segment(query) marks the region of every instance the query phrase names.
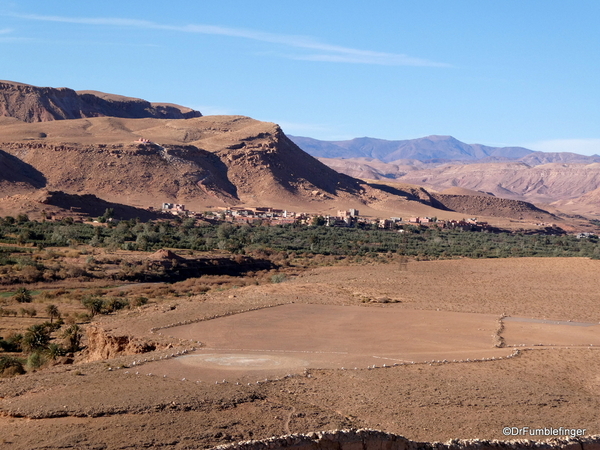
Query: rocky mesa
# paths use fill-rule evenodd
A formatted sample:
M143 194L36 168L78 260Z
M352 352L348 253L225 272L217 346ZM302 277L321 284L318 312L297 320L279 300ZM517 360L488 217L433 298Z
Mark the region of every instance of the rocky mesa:
M47 121L93 117L155 118L178 119L201 117L201 113L192 109L168 103L152 103L145 100L94 91L77 91L67 88L40 87L8 81L0 81L0 116L12 117L24 122L47 122Z

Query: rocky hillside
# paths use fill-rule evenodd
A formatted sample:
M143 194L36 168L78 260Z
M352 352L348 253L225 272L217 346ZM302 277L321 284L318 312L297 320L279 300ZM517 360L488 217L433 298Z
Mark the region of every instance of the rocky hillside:
M185 107L166 103L151 103L141 99L133 98L93 91L76 91L66 88L39 87L7 81L0 81L0 116L12 117L24 122L44 122L57 120L93 117L151 118L178 119L200 117L201 113Z
M165 202L185 204L189 209L199 211L208 207L241 205L268 206L307 212L334 213L339 209L357 208L367 215L399 216L416 215L438 215L438 208L469 214L464 202L445 205L422 188L412 191L379 183L368 183L341 173L337 166L332 169L300 149L276 124L261 122L242 116L202 116L199 112L175 105L153 104L142 100L90 91L75 91L65 88L42 88L11 82L0 82L0 170L1 210L20 208L32 209L29 204L40 197L39 190L61 192L74 201L74 195L94 195L100 201L140 208L158 207ZM501 152L485 146L469 146L447 136L431 136L418 141L393 141L374 143L367 138L334 144L353 151L359 148L371 158L385 158L381 149L392 150L386 157L394 159L401 155L417 158L425 154L433 158L451 155L469 160L474 158L529 154L527 149L505 149ZM445 186L445 183L428 183L436 176L423 176L431 165L413 160L393 165L364 157L349 174L370 179L388 179L406 175L408 184ZM501 196L520 196L508 188L503 192L481 186L451 182L449 185L488 191ZM493 208L473 204L472 214L494 213ZM105 205L95 202L94 214ZM478 177L467 175L469 182Z
M465 165L445 165L433 169L417 170L405 173L398 180L409 183L418 183L438 190L442 190L455 186L492 193L497 196L533 202L548 203L560 200L573 199L581 196L600 187L600 164L548 164L532 167L520 162L512 163L475 164Z
M497 197L488 193L455 187L440 193L428 191L422 187L398 182L383 182L371 181L369 185L391 194L428 205L438 210L454 212L469 216L478 217L499 218L530 221L536 223L544 222L551 223L559 220L556 216L527 202Z
M488 195L462 195L432 194L432 197L448 209L453 211L477 216L500 217L522 220L527 219L539 222L553 222L556 218L532 204L527 202L496 197Z
M9 122L2 127L0 150L0 184L5 194L11 195L42 188L74 194L94 194L105 200L137 206L158 206L163 202L183 203L193 208L244 203L260 205L320 203L343 198L359 200L369 188L356 180L336 172L302 151L285 136L277 125L238 116L213 116L182 120L98 118L33 123Z

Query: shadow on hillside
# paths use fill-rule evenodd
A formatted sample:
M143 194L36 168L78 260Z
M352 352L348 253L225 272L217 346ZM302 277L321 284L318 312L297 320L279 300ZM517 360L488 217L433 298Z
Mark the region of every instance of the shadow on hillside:
M442 203L432 195L427 192L423 190L423 196L418 196L411 192L402 190L388 185L375 183L369 183L369 186L380 190L390 194L400 196L408 199L409 200L416 201L427 205L440 210L453 211Z
M192 145L185 146L174 146L169 148L167 157L177 161L192 165L193 169L188 172L188 176L194 177L196 185L208 193L226 201L239 200L236 186L229 178L229 168L216 154Z
M12 183L23 183L28 184L37 189L45 187L47 183L46 177L39 171L29 164L24 162L18 158L0 149L0 181L4 181Z
M51 205L77 213L93 217L97 217L103 215L107 209L112 209L114 219L125 220L138 218L142 221L152 220L165 217L165 214L159 211L151 211L144 209L117 203L107 201L90 194L79 195L75 194L70 194L60 191L56 191L44 192L43 195L37 200L41 203Z

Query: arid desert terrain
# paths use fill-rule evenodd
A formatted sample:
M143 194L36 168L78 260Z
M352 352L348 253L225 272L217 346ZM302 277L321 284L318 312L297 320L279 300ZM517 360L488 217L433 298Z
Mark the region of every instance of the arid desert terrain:
M0 381L0 440L6 449L67 448L205 448L237 441L321 430L369 427L423 441L446 441L452 439L505 439L503 427L565 427L586 429L586 435L598 434L598 411L600 407L600 314L597 277L600 261L577 258L511 258L482 260L412 261L407 264L340 265L306 270L280 283L226 289L160 303L151 301L135 309L97 318L88 326L86 362L57 366ZM112 357L122 341L153 344L155 351Z

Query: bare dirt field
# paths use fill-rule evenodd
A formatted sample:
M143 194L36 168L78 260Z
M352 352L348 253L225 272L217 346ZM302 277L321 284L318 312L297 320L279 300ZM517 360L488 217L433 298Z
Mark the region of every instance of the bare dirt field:
M410 262L408 266L388 265L338 266L313 269L280 284L244 287L180 299L168 305L150 303L135 310L95 319L94 326L111 336L127 336L157 344L155 352L55 367L0 382L0 436L3 448L206 448L223 443L297 432L354 427L372 427L418 440L446 440L454 438L504 438L501 428L510 426L586 428L586 434L599 434L600 386L600 310L597 299L599 261L580 259L523 259Z
M392 307L383 308L298 304L288 304L173 328L170 332L170 336L194 341L201 340L205 346L180 358L148 364L148 370L154 373L209 382L228 380L259 381L258 377L268 378L320 368L339 369L370 368L435 360L477 359L508 356L511 350L494 348L495 334L498 328L498 318L492 315L405 310Z

